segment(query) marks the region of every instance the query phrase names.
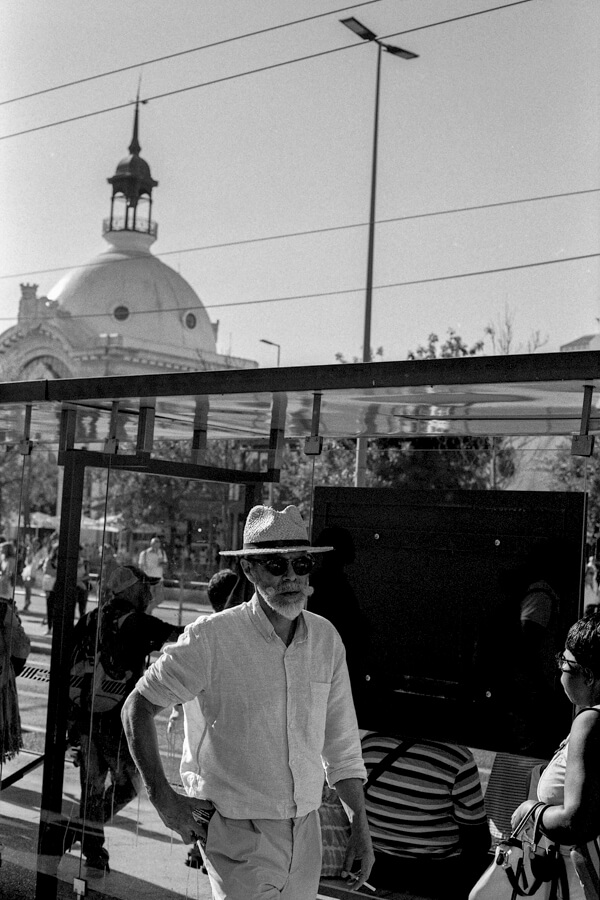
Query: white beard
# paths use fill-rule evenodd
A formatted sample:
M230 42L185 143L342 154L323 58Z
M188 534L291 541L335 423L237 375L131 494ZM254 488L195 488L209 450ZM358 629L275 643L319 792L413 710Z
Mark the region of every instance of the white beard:
M291 621L295 620L300 614L305 607L306 601L312 594L315 589L308 584L297 586L302 596L294 600L285 598L285 594L278 593L273 587L260 589L260 594L268 605L278 614Z

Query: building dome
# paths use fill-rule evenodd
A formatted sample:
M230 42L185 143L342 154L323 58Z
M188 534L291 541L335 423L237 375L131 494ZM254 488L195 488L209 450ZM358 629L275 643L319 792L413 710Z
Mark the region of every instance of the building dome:
M216 353L217 323L212 324L200 299L186 280L149 251L157 236L157 224L152 218L153 189L158 183L152 178L148 163L139 156L139 97L135 105L134 128L128 155L119 162L115 174L107 180L112 187L110 215L103 223L103 236L109 246L105 251L64 275L46 296L37 296L38 285L22 284L17 324L0 334L0 372L6 380L16 380L139 375L169 371L187 371L256 368L254 361Z
M183 277L149 252L153 237L147 234L130 231L108 232L105 236L110 245L107 250L63 276L48 294L48 299L57 302L59 308L96 334L120 333L126 346L163 353L188 351L196 357L198 353L217 353L213 327L199 297Z
M118 164L116 168L115 174L112 179L108 179L109 183L112 183L122 179L130 178L144 185L156 186L158 184L154 180L151 175L149 164L137 154L131 153L122 159Z

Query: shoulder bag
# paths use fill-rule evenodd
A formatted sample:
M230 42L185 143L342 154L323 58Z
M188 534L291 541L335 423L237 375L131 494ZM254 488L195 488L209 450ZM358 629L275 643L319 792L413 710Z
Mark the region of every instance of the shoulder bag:
M560 845L553 843L541 834L540 820L546 805L540 802L532 807L508 838L498 843L494 860L482 875L469 894L469 900L515 900L522 897L534 897L538 900L569 900L568 878L564 859L560 852Z

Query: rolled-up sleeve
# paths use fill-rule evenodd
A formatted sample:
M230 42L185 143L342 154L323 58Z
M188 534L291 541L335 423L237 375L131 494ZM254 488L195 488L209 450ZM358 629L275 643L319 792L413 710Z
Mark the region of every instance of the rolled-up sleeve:
M350 778L359 778L365 783L367 776L362 756L359 732L343 645L339 638L339 645L336 649L334 667L328 701L324 744L322 756L328 784L332 787L340 780Z
M202 629L203 618L200 618L185 630L177 642L166 646L161 655L146 671L136 684L136 690L149 702L162 708L178 703L184 703L199 695L205 689L208 656Z

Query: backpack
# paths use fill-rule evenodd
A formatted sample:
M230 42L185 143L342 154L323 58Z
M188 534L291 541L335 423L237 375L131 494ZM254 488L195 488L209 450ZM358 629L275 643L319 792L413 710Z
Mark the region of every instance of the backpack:
M84 715L109 713L120 705L128 695L133 672L124 662L125 648L119 634L124 622L136 613L134 609L112 608L107 603L103 610L100 631L98 638L98 610L93 610L79 622L75 630L75 640L71 658L69 694L72 720Z

